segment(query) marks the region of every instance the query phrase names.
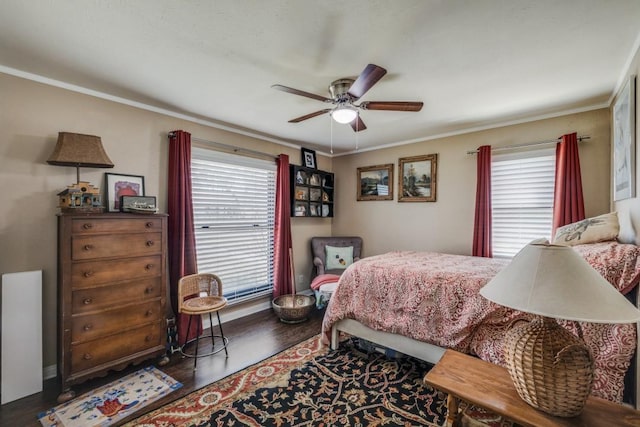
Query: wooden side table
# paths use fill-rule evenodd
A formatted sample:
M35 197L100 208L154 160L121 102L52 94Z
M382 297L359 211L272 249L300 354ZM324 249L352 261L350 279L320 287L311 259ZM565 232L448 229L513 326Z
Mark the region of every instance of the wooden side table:
M609 427L614 426L640 426L640 412L629 407L592 396L589 397L582 413L578 417L566 418L552 416L534 408L520 398L506 368L448 349L441 359L426 375L424 380L428 385L448 393L447 408L447 426L458 426L460 422L458 404L460 400L489 410L521 425L534 427L559 426Z

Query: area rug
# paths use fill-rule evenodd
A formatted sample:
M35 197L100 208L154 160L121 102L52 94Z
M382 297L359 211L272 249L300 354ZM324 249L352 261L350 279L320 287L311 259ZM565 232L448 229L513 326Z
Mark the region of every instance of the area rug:
M183 386L182 384L152 366L137 371L58 406L45 412L38 414L38 419L44 427L78 427L109 426L139 410L150 403Z
M446 417L446 395L423 384L423 378L430 365L409 357L389 358L377 352L362 352L356 338L342 344L338 351L328 351L317 336L266 360L188 395L176 401L126 424L127 427L250 426L442 426ZM503 425L492 423L486 425Z

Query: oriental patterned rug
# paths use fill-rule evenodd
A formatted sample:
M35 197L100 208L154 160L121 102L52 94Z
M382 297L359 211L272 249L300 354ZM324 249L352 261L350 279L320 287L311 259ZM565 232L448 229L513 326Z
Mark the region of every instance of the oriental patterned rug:
M79 427L110 426L182 386L182 384L152 366L137 371L82 395L38 415L39 422L45 427Z
M444 424L446 412L446 395L423 384L423 378L430 365L409 357L389 358L377 352L362 352L355 338L343 343L338 351L333 352L324 347L317 336L257 364L197 391L131 422L125 426L159 427L214 426L436 426ZM503 426L500 420L492 421L489 415L485 424L478 419L473 425ZM487 414L479 412L477 418L484 418Z

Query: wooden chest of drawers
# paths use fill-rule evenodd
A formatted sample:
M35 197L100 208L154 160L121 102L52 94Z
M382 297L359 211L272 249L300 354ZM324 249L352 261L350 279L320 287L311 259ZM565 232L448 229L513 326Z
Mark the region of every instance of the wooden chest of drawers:
M164 355L166 351L167 258L166 247L166 215L148 215L110 213L106 214L59 214L58 220L58 367L63 389L57 401L63 402L75 396L70 386L93 377L105 375L111 369L118 370L151 357Z

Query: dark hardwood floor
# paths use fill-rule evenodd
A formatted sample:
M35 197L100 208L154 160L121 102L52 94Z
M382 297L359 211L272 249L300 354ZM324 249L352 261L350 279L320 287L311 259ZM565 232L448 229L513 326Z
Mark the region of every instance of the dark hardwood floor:
M319 333L321 329L323 311L315 310L307 321L297 324L286 324L281 322L270 309L223 324L224 333L229 339L229 357L225 358L224 351L208 357L198 358L197 371L193 372L193 358L183 358L178 352L171 355L170 362L160 369L182 383L182 387L164 398L146 407L140 412L124 420L120 424L161 406L273 355ZM0 426L12 427L16 426L41 426L36 415L57 405L56 400L61 388L55 379L45 381L42 392L0 406ZM112 372L106 377L93 379L72 388L78 396L92 389L117 379L138 369L146 364L131 366L122 371ZM146 365L153 365L157 360L149 360Z

